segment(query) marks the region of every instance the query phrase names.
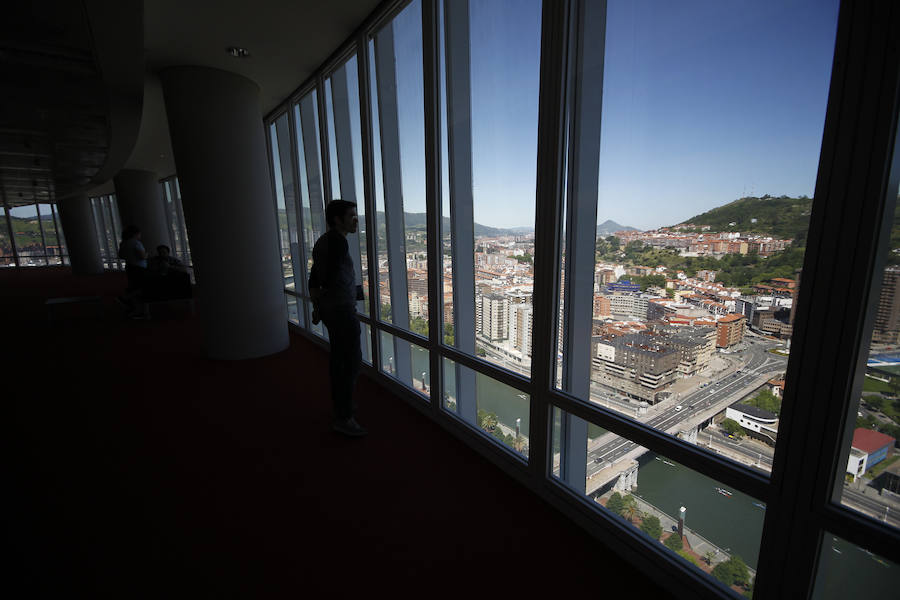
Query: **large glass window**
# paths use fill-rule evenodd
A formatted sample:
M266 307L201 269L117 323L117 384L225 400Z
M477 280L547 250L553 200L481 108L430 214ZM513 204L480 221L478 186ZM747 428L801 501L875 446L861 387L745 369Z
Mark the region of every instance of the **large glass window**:
M410 390L409 399L436 398L435 420L461 420L480 449L483 436L506 449L491 456L517 466L529 461L528 485L577 505L593 504L595 521L635 540L671 574L694 571L725 595L753 596L757 568L765 572L759 586L789 583L806 596L816 568L815 597L831 597L859 572L873 581L872 590L891 589L900 488L895 485L896 393L900 388L900 328L893 325L894 236L886 231L870 299L870 318L861 337L840 319L863 306L837 289L824 293L820 270L840 237L840 286L872 268L861 265L868 225L823 237L838 219L872 210L867 176L847 175L849 164L881 169L860 115L879 104L877 122L887 121L889 84L871 92L885 49L867 32L878 20L863 9L839 7L839 0L720 4L665 1L417 0L392 6L344 47L305 84L303 95L270 116L277 195L287 198L287 178L299 188L296 218L284 204L281 232L295 228L306 271L314 242L325 231L324 204L337 197L357 202L362 228L351 253L370 302L359 304L364 355L377 377L398 381ZM820 374L804 345L820 338L802 324L818 311L832 319L843 343L861 338L868 354L845 422L835 415L839 402L825 402L811 418L808 379ZM807 426L810 441L836 434L846 422L841 474L832 487L802 444L778 438ZM322 336L325 330L308 322L308 299L295 282L288 294L291 320ZM281 129L285 109L294 111L296 171L287 175ZM849 373L854 347L837 357L836 341L816 350ZM865 558L878 573L844 560L849 552ZM767 475L781 467L791 476L779 487ZM437 239L428 239L426 213L435 216ZM797 319L801 277L808 307ZM780 576L774 562L801 566ZM888 209L898 193L895 174Z
M399 327L427 337L429 317L428 308L425 202L425 167L422 51L421 1L415 0L369 40L368 52L371 69L371 105L375 172L376 229L380 318ZM402 358L410 352L402 346L407 342L397 339L397 355Z
M43 230L48 264L53 265L58 265L62 264L61 257L62 253L57 232L57 223L52 208L50 204L42 203L37 205L41 225Z
M318 93L314 90L305 95L293 108L294 114L300 194L300 231L306 263L304 273L308 274L312 264L312 250L319 237L325 233L326 227L324 208L324 182L321 155L321 143L319 129ZM324 327L320 323L311 326L311 330L324 337ZM304 300L307 314L311 314L312 307L306 296ZM302 281L302 287L305 297L307 282Z
M833 496L844 506L894 528L900 527L900 454L897 450L897 442L900 437L900 203L898 199L898 181L900 177L900 160L895 159L894 170L886 193L883 231L870 294L866 336L869 342L863 351L867 354L857 374L856 393L847 416L842 454ZM895 142L894 153L900 153Z
M13 237L19 258L19 266L41 266L46 264L44 243L36 204L22 205L9 208L9 217L13 232Z
M303 272L300 266L300 254L297 227L297 208L291 159L291 142L288 115L286 112L270 126L271 150L273 158L274 178L276 202L276 213L280 238L280 249L285 290L296 290L296 280L303 277Z
M712 578L741 595L752 590L755 578L766 507L761 501L639 445L625 442L618 436L593 424L589 425L581 452L586 453L590 459L584 468L561 461L560 448L575 441L563 431L572 418L563 411L553 407L553 458L551 465L553 474L591 499L599 510L601 506L633 527Z
M741 7L650 1L584 3L574 24L568 93L565 227L562 231L558 388L759 470L770 472L777 438L786 371L822 137L839 2L747 3Z
M458 349L527 376L531 370L535 238L534 233L538 98L541 34L541 1L533 0L493 2L439 2L441 137L442 159L442 238L444 271L442 300L444 340Z

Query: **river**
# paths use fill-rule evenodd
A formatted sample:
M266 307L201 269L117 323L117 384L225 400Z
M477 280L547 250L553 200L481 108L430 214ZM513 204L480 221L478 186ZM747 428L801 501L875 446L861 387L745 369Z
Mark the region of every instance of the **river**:
M639 459L638 487L632 492L676 519L681 506L686 507L686 526L725 551L738 555L753 569L757 566L765 512L761 502L753 497L729 488L730 497L719 493L716 488L726 488L716 480L649 452ZM826 534L815 598L876 597L891 597L896 591L899 567L841 539ZM517 417L521 419L521 433L527 436L529 428L529 401L526 395L513 388L477 373L476 386L478 408L497 414L501 423L514 429ZM428 353L425 349L413 346L411 351L413 372L419 380L423 371L430 385ZM389 336L383 338L384 360L393 355L393 345ZM455 398L455 377L446 377L445 391ZM603 433L601 428L591 425L589 431L591 439ZM445 360L445 371L452 372L453 361Z

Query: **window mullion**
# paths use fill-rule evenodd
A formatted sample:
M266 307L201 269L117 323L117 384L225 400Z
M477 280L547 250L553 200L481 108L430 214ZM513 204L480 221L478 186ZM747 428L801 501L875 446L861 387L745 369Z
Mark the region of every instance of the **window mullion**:
M569 10L567 2L544 2L542 12L542 34L541 47L536 184L534 310L532 376L534 387L530 402L529 461L532 477L536 485L545 484L548 477L549 442L550 438L549 393L552 383L552 372L556 363L555 309L558 296L558 282L555 265L559 264L559 228L561 217L565 127L564 111L567 15Z
M450 204L451 252L453 280L454 346L463 352L475 355L475 298L473 178L472 151L469 4L467 0L444 2L444 34L445 46L448 159ZM457 414L467 422L474 425L477 421L477 403L475 373L456 364Z
M368 262L369 300L369 314L373 324L378 322L380 289L377 267L378 260L376 247L377 237L373 144L372 109L370 94L370 86L371 68L366 35L360 34L358 42L359 53L358 86L360 113L360 123L363 181L366 228L367 234L366 238ZM378 327L373 325L370 329L370 346L372 350L372 365L381 365L381 348L378 342Z
M443 340L443 284L441 217L441 180L439 86L437 19L436 10L437 0L422 0L424 106L425 128L426 206L428 289L430 392L432 410L435 415L440 414L443 403L443 379L442 358L438 350Z

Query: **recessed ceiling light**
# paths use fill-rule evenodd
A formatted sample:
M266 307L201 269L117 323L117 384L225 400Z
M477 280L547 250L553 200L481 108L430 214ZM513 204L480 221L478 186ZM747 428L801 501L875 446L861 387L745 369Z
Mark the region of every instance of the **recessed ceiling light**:
M246 58L250 56L250 54L248 50L244 48L238 47L227 47L226 52L232 56L238 58Z

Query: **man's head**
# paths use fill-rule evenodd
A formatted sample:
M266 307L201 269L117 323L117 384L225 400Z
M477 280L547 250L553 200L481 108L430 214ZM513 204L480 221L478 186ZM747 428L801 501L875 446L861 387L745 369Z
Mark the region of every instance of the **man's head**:
M348 201L338 199L330 201L326 207L326 220L329 227L345 235L348 233L356 233L358 228L358 217L356 211L356 204Z
M170 254L170 250L168 246L164 245L159 245L157 248L157 255L162 258L167 258Z
M133 225L129 225L124 228L122 233L122 237L123 241L134 238L141 239L141 230L137 226Z

